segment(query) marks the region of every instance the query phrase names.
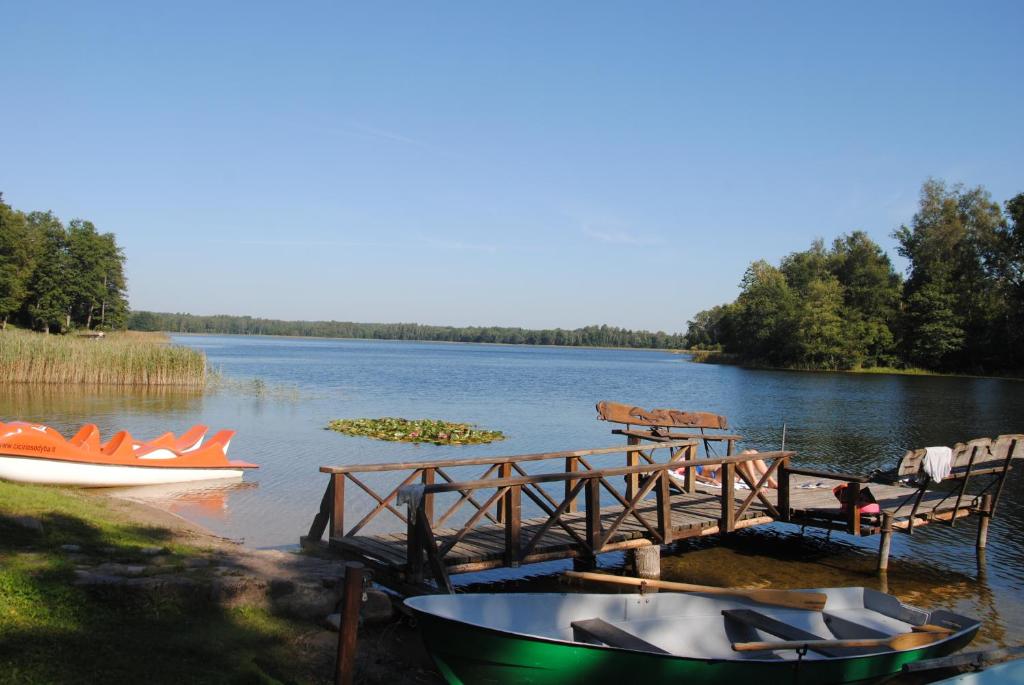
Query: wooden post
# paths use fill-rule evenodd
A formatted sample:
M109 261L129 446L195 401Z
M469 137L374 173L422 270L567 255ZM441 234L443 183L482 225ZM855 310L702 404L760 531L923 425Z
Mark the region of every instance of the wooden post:
M850 482L845 490L845 495L847 503L847 528L849 533L855 536L860 536L860 509L858 505L860 486L860 482Z
M791 518L790 492L791 486L791 477L789 471L789 457L783 457L777 473L778 493L778 509L783 521L789 521Z
M719 524L719 529L720 533L728 533L733 531L734 527L735 512L734 493L736 470L736 464L731 462L723 464L721 469L722 479L721 508L721 514Z
M891 547L893 515L890 513L883 513L882 520L881 538L879 552L877 569L879 573L886 574L888 567L888 563Z
M589 477L585 486L586 528L586 541L591 552L595 557L599 552L602 534L601 522L600 489L600 479L596 477Z
M505 503L504 507L505 513L505 564L512 568L518 568L520 564L521 542L521 486L516 485L508 489L504 496Z
M631 473L626 476L625 498L631 502L639 487L639 474ZM638 453L634 451L626 452L626 467L638 466L639 461ZM627 436L627 445L632 446L639 445L639 438L632 436Z
M660 580L660 546L656 544L635 548L632 552L633 561L637 577L644 579L655 580ZM645 591L652 592L657 592L657 588L649 588Z
M565 458L565 469L566 473L576 473L578 470L578 458L571 456ZM569 498L578 481L575 479L566 480L564 485L565 489L565 498ZM570 502L566 510L569 514L577 511L577 501L575 497Z
M512 473L512 466L510 462L499 464L498 475L498 479L506 479L511 477ZM496 505L497 509L496 514L497 521L502 524L505 520L505 498L498 498Z
M691 466L686 469L685 485L687 494L696 494L697 478L696 466ZM686 461L696 461L698 454L698 449L696 444L687 448Z
M992 513L993 503L993 496L990 494L983 495L979 508L980 510L980 518L978 526L978 531L976 548L982 556L987 545L987 535Z
M1012 460L1017 444L1017 440L1013 439L1008 447L1007 455L1004 463L1003 468L996 487L995 493L987 510L990 516L992 516L998 504Z
M422 505L426 517L429 522L433 523L434 519L434 497L433 493L424 493L424 497ZM422 470L421 482L425 485L430 485L435 483L435 469L429 467Z
M652 473L650 477L657 478L658 482L656 486L656 498L658 530L662 537L661 544L668 544L672 542L673 538L671 511L671 496L669 488L670 482L667 470L656 473Z
M366 573L364 566L358 562L349 562L345 564L344 587L340 617L335 680L335 685L352 685L354 678L360 606L362 602L363 589Z
M330 518L329 541L344 536L344 521L345 475L335 473L331 475L332 495L332 502Z
M412 584L416 585L422 583L424 575L424 564L423 559L424 551L418 525L418 511L410 505L407 517L407 535L406 544L407 566L407 580Z

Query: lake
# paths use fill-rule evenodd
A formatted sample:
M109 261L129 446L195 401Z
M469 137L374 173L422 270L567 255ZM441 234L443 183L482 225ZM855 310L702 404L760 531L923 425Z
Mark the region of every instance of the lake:
M262 465L240 485L194 489L170 487L143 495L217 533L260 547L294 546L307 529L327 481L318 466L537 452L621 445L624 439L610 434L611 425L595 420L594 404L603 398L648 407L667 407L723 413L750 449L779 449L785 425L786 447L799 453L794 463L857 472L893 465L906 449L1024 430L1024 382L994 379L783 372L690 363L684 356L654 351L223 336L174 336L175 342L202 350L225 379L222 389L204 394L173 391L135 391L2 386L0 419L42 421L70 435L84 422L96 422L105 436L121 428L147 439L169 430L179 433L196 423L237 430L230 455ZM888 589L908 601L927 606L942 605L986 620L981 643L1003 644L1024 634L1024 538L1024 468L1011 473L990 532L986 563L981 580L974 556L975 518L956 527L931 526L894 538ZM852 584L880 587L873 570L878 537L860 540L777 525L732 534L723 544L708 539L676 545L680 554L664 561L665 577L698 582L758 584L768 580L785 587ZM509 439L484 446L443 447L382 442L345 436L323 429L332 418L394 416L464 421L505 432Z

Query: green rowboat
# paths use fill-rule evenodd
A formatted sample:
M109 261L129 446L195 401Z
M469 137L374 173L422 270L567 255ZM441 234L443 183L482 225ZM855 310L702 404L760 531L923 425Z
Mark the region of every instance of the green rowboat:
M730 596L671 593L647 594L491 594L427 595L405 600L414 613L428 650L448 683L468 685L494 683L616 685L631 682L711 685L737 683L820 685L874 680L900 671L904 663L947 655L967 645L981 626L977 620L942 610L929 612L903 604L894 597L864 587L821 589L828 597L824 612L776 607ZM922 645L896 652L891 646L824 646L736 652L733 643L826 640L886 642L898 637L895 644L904 646L915 627L936 630Z

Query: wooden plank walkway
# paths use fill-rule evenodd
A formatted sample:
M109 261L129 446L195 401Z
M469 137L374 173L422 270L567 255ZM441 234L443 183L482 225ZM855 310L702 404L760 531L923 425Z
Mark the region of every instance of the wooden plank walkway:
M846 529L833 489L844 481L793 475L791 486L791 522L821 528ZM504 525L498 524L477 525L461 537L443 558L450 574L504 567L507 550ZM695 494L676 492L671 495L671 524L673 540L720 533L721 490L700 484ZM408 536L404 531L369 535L342 536L330 539L331 548L402 573L407 567ZM647 521L649 529L633 517L626 518L604 546L603 551L615 551L655 543L649 530L657 526L656 502L647 501L636 508L638 515ZM871 483L870 488L883 512L894 516L896 529L907 528L917 488ZM577 540L561 527L550 527L523 564L585 555ZM925 491L916 514L915 527L926 525L931 521L948 521L956 505L947 492ZM763 505L753 504L736 522L734 530L776 522ZM581 538L585 537L586 514L577 512L561 517L565 524ZM530 538L539 533L549 517L543 516L521 520L522 534ZM441 528L433 531L437 544L443 547L458 536L459 529ZM606 528L621 514L621 506L605 506L601 510L602 527ZM873 534L880 523L865 520L861 534ZM749 494L749 490L735 489L733 498L739 502ZM958 518L977 513L961 506ZM768 490L772 502L777 503L777 492Z
M939 489L920 473L925 450L910 450L890 474L852 475L792 467L790 451L732 454L737 435L703 432L727 427L723 416L658 410L648 412L602 403L597 407L603 419L652 426L668 424L700 429L700 433L616 430L628 438L626 446L536 454L393 464L367 464L320 468L331 477L303 545L320 545L325 531L329 550L370 563L378 572L377 580L402 591L452 590L449 575L561 559L580 559L592 564L604 552L639 548L779 522L861 536L880 535L878 571L886 571L892 534L939 522L952 526L962 517L979 516L977 549L982 549L1012 459L1024 457L1024 436L1015 434L973 440L953 447L953 471ZM346 521L346 488L370 497L371 508L354 523ZM711 469L723 487L712 487L698 478L698 468ZM596 460L624 454L626 467L602 467ZM708 445L716 440L727 444L725 457L711 454ZM392 532L379 532L390 517L405 528ZM385 480L395 487L378 493L371 485ZM858 504L842 507L833 489L841 486L844 500Z

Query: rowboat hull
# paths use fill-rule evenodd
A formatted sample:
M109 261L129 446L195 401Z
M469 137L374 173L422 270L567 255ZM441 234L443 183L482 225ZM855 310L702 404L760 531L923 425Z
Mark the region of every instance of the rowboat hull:
M500 683L510 682L544 685L565 683L622 685L627 682L720 684L750 682L816 685L870 681L898 672L905 663L944 656L967 645L979 628L977 622L968 621L964 629L925 647L899 652L887 651L827 659L813 654L800 658L795 653L751 656L738 653L726 654L710 630L701 630L699 621L717 621L721 633L721 608L765 608L741 599L722 601L696 595L661 595L467 595L416 597L406 602L416 615L426 646L443 676L451 684ZM602 614L612 620L645 611L659 597L684 597L695 601L676 602L685 616L674 618L680 630L690 630L685 639L697 652L707 647L710 656L663 654L574 641L568 630L569 623ZM661 635L662 646L674 639L672 623L662 610L660 619L638 619L633 625L652 620L646 637ZM464 611L458 605L461 600L483 604ZM630 623L617 621L619 627Z
M242 477L244 470L236 468L205 468L201 467L185 468L95 464L29 457L0 456L0 479L17 482L86 487L108 487L189 482L228 478Z

